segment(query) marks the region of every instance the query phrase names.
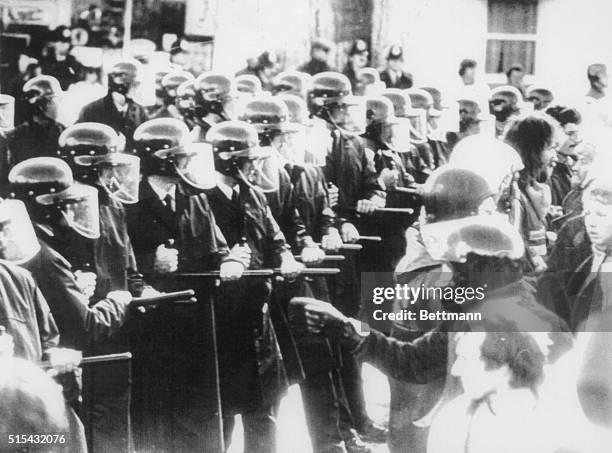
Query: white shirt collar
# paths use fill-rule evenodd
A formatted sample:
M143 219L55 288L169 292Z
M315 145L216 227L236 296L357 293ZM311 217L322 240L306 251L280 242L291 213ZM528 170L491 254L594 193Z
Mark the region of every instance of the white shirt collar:
M160 200L164 201L165 197L169 194L175 201L176 197L176 184L169 185L163 182L154 175L148 177L148 181L151 186L153 190L159 198Z
M220 176L217 179L217 186L226 197L231 200L232 199L233 191L236 190L239 194L239 186L237 183L232 186L229 185L224 182L224 178Z

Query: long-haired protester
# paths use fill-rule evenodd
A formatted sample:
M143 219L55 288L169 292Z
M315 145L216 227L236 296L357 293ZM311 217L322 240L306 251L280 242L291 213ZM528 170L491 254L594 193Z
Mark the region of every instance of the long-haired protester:
M519 192L515 205L512 222L519 230L525 242L527 252L526 256L528 269L537 274L546 270L548 219L551 207L551 191L548 182L555 164L555 124L550 117L540 114L531 114L514 120L507 126L504 141L515 149L522 158L524 168L520 171L518 181Z

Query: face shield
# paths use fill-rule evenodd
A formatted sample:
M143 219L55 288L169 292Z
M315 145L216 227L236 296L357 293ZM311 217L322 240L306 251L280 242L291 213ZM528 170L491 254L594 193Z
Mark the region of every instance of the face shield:
M392 123L383 123L381 131L381 141L390 149L399 153L405 153L410 151L412 143L412 124L410 119L406 118L395 118Z
M5 200L0 203L0 259L15 264L22 264L33 258L40 251L40 246L24 204L18 200Z
M262 147L257 151L258 157L254 158L245 158L241 159L241 164L238 171L242 180L250 186L259 190L265 193L269 193L278 191L279 187L280 170L282 166L281 160L279 155L276 151L270 147Z
M209 143L191 143L185 147L185 149L172 155L177 174L185 183L194 188L200 190L207 190L213 188L216 184L216 177L212 147Z
M98 191L93 187L78 183L75 183L67 189L59 193L36 196L36 201L42 205L53 206L57 208L68 225L78 233L86 238L95 239L99 238L100 234L99 215Z
M272 143L273 145L284 159L296 165L304 165L305 161L306 147L306 127L295 123L293 130L283 132L273 139Z
M313 123L306 127L305 134L305 138L306 146L304 158L305 163L311 165L319 167L324 167L326 164L326 159L331 150L332 144L332 139L326 123L321 120L314 120Z
M366 110L364 99L352 96L347 96L338 104L334 107L330 113L333 124L344 132L350 135L359 135L364 133L366 129L366 123L367 119Z
M410 128L411 140L412 144L417 145L427 143L428 137L428 127L426 113L425 109L413 109L409 116Z
M138 202L138 193L140 178L140 159L136 156L120 153L112 153L102 157L96 164L100 184L106 191L110 197L123 204L133 204ZM74 159L77 164L80 164L79 160L89 156L79 156Z

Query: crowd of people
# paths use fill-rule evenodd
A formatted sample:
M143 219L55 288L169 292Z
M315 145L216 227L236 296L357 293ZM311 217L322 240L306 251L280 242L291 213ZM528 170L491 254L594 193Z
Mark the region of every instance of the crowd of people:
M243 417L245 452L274 452L277 409L289 385L298 384L314 453L371 452L370 443L388 443L391 452L601 452L609 450L611 424L610 285L607 270L612 262L612 165L606 66L598 63L585 68L585 96L573 105L558 105L551 88L523 85L524 68L518 63L507 69L508 84L492 88L476 79L476 61L462 60L457 87L413 87L413 76L403 69L403 48L392 45L383 71L368 67L369 47L360 39L351 46L345 71L333 71L327 61L332 44L320 39L312 44L311 60L296 70L280 70L272 52L264 52L235 76L209 71L195 74L182 65L180 44L160 68L146 58L124 58L114 63L103 78L101 68L84 69L69 57L66 29L60 28L52 47L62 58L51 65L31 63L7 90L15 99L15 127L0 130L0 451L43 447L42 451L143 452L221 452L230 447L236 415ZM367 328L367 295L362 292L362 276L371 274L380 287L485 288L485 298L470 304L433 298L395 301L392 311L482 313L478 322L405 319L392 322L383 332ZM370 362L390 377L391 394L389 428L373 422L366 411L360 363ZM65 93L91 76L101 87L99 98L85 98L67 125L58 119ZM146 78L155 81L155 104L143 105L141 89Z

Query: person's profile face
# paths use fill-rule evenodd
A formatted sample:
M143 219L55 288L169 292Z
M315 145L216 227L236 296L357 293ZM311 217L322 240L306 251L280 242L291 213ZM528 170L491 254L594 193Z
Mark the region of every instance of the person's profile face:
M584 219L587 232L593 245L602 250L609 249L612 245L612 206L593 199L587 198L584 203Z

